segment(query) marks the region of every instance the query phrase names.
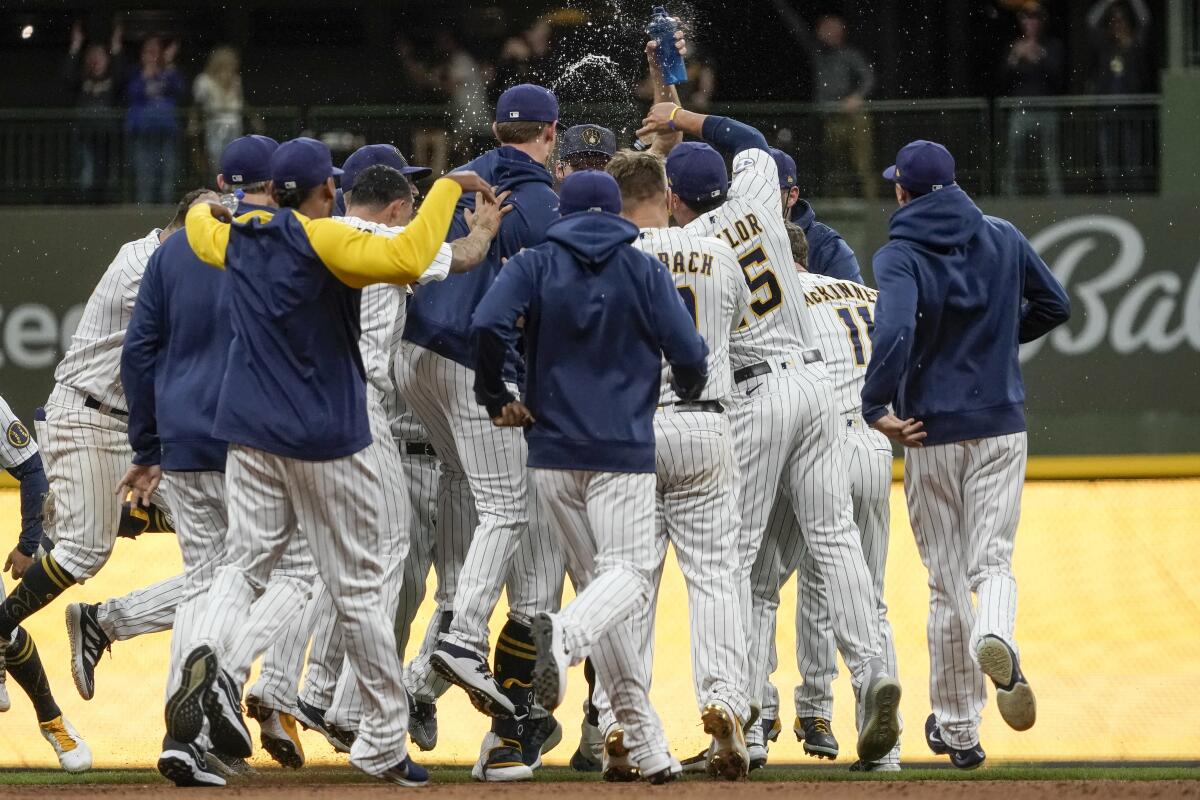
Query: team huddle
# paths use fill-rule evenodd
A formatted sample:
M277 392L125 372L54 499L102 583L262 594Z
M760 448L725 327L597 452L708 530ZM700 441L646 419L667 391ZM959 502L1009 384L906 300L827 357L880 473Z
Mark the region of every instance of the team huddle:
M416 181L429 175L388 144L367 144L336 169L328 147L315 140L244 136L225 148L215 191L189 192L168 225L122 247L90 297L32 437L1 401L4 466L21 481L22 536L7 565L19 581L0 606L0 664L33 699L42 732L69 772L89 769L92 753L57 705L23 620L105 566L117 537L172 526L182 551L183 573L105 603L67 606L74 684L91 700L103 650L140 634L172 630L159 772L179 786L218 786L248 769L254 718L262 748L286 768L305 764L299 727L319 732L363 772L408 787L430 780L407 747L437 748L439 696L458 686L491 722L471 774L479 781L528 781L564 735L554 713L564 700L570 668L583 663L588 689L581 739L570 766L615 781L668 782L687 769L734 781L765 765L784 713L772 682L780 587L798 577L796 735L809 755L835 759L841 751L830 724L838 652L850 670L858 722L853 771L899 771L901 682L883 594L893 442L903 445L909 514L931 585L929 748L966 770L984 762L978 731L990 678L1002 719L1018 731L1034 725L1037 707L1015 645L1016 590L1011 565L1027 448L1017 347L1067 320L1068 297L1025 238L1007 222L983 214L955 182L953 157L932 141L908 144L885 173L900 205L866 287L851 249L799 197L795 162L749 124L686 110L658 72L653 42L646 49L657 94L633 149L618 151L612 131L590 123L559 132L555 94L531 83L508 88L495 105L496 148L434 182L417 210ZM686 578L697 712L711 746L680 763L649 698L658 586L669 544ZM432 568L437 586L428 630L411 630ZM504 591L509 617L494 641L487 624ZM561 603L568 576L576 596Z

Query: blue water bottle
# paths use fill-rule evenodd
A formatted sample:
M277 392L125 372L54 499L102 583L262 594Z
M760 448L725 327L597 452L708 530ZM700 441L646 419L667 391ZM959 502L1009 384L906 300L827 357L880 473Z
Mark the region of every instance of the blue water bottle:
M678 23L670 17L664 6L653 6L651 21L645 32L657 43L656 55L666 85L676 85L687 81L687 73L683 58L675 48L675 35L678 30Z

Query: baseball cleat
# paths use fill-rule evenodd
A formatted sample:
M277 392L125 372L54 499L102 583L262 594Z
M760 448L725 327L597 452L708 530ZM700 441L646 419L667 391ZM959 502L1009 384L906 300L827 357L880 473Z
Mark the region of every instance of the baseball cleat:
M69 722L61 715L38 725L42 736L52 747L55 751L62 769L69 773L80 773L89 770L92 765L92 754L89 747Z
M414 762L410 757L406 756L403 762L375 777L388 782L408 787L420 787L429 784L429 774L424 768Z
M253 740L243 717L240 693L229 674L218 670L218 675L206 694L204 700L204 709L210 724L210 734L214 748L233 756L247 758L251 756L253 751Z
M632 782L640 779L640 773L630 756L629 751L625 746L623 741L624 731L619 727L614 726L608 733L605 738L602 763L602 778L608 782Z
M514 739L501 738L490 730L485 736L479 758L472 769L471 775L474 780L484 782L510 782L530 780L534 777L532 768L525 763L521 742Z
M282 766L293 769L298 769L304 766L305 758L296 719L293 715L267 707L256 698L247 699L247 714L258 722L260 726L260 743L271 757Z
M179 742L168 736L163 739L163 748L157 763L159 773L179 787L218 787L226 785L226 780L214 766L216 759L211 762L206 758L205 754L192 744Z
M668 753L655 753L639 763L639 771L647 782L653 785L660 785L674 781L682 774L681 763Z
M440 641L431 658L431 668L443 678L465 690L475 708L489 717L510 716L516 712L513 704L503 693L490 669L486 658L466 648Z
M551 751L561 743L563 730L561 724L551 715L538 718L530 718L526 724L526 733L522 740L522 751L525 763L532 769L536 770L542 766L542 755Z
M807 755L821 759L827 758L835 761L839 753L839 744L832 733L829 720L821 717L798 717L794 724L794 731L797 741L803 742L803 750Z
M226 755L217 751L211 751L205 754L208 766L227 779L249 777L257 775L259 771L249 765L245 759Z
M336 727L328 723L325 718L325 711L314 706L298 698L295 711L295 718L304 728L320 733L338 753L349 753L355 737L354 733Z
M581 736L579 744L570 761L570 769L579 772L600 772L602 768L602 753L604 742L604 736L597 726L590 724L585 717L581 724Z
M7 689L6 681L4 675L0 673L0 713L7 712L11 707L11 701Z
M92 604L74 603L66 607L66 623L71 654L71 671L77 690L83 699L90 700L94 695L94 670L104 650L111 647L111 642L98 622L97 615L98 605Z
M880 761L895 745L900 735L899 704L902 688L896 679L881 672L873 672L868 682L864 685L862 697L863 721L857 743L857 754L859 759L865 761Z
M6 682L7 669L6 664L6 652L10 644L9 640L0 636L0 712L7 712L11 707L11 701L8 694Z
M408 698L409 710L409 734L412 741L421 751L429 751L436 747L438 739L437 709L434 703L419 701L410 694Z
M953 766L962 770L972 770L983 764L986 758L986 754L979 743L964 749L956 749L948 745L943 738L935 717L932 713L926 720L925 729L926 741L931 751L936 754L943 755L948 755Z
M976 655L980 668L992 681L995 687L996 701L1002 718L1013 730L1022 731L1030 729L1036 722L1036 701L1033 691L1021 671L1018 657L1010 646L995 635L984 635L977 646Z
M201 645L188 654L183 664L180 686L168 700L165 711L166 734L177 743L190 744L199 736L205 719L205 699L217 678L218 669L216 656L210 646Z
M536 699L545 708L552 711L560 705L565 697L567 682L567 672L570 665L570 659L562 639L562 630L552 615L544 612L535 616L531 626L531 636L537 649L537 656L533 673L533 686Z
M712 737L714 746L708 765L708 776L718 779L734 781L745 778L749 770L749 756L741 723L725 703L717 701L706 704L701 715L704 731Z
M687 774L707 774L708 762L712 749L711 744L710 747L703 750L696 754L681 761L681 772Z
M886 762L867 762L860 760L856 760L849 768L849 772L889 773L901 772L901 768L898 763Z

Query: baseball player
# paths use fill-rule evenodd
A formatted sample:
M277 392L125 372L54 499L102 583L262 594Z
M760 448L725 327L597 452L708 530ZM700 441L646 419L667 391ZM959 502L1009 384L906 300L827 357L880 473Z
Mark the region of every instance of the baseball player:
M374 542L381 479L364 452L372 440L366 409L364 371L357 345L360 328L360 288L378 282L411 283L428 270L445 238L454 206L464 188L477 189L493 201L489 187L473 172L436 182L416 221L394 239L383 238L328 219L333 206L335 174L327 145L305 137L282 144L271 158L271 178L280 212L224 224L213 216L230 217L220 205L194 209L187 218L188 241L198 256L210 265L226 268L233 336L212 434L230 442L227 464L230 565L219 568L197 631L196 645L183 661L179 688L166 703L167 732L179 742L195 741L206 717L215 727L221 720L211 700L220 670L217 652L241 627L252 600L298 527L307 542L347 638L346 652L362 687L365 709L350 762L367 773L403 785L423 785L429 775L406 755L405 737L407 711L391 620L385 617L380 591L384 570L370 547ZM277 412L264 420L262 408Z
M0 651L0 712L7 712L11 706L6 683L6 675L11 675L33 703L42 737L53 747L63 769L74 774L91 769L92 755L88 746L65 717L54 698L36 646L27 632L18 627ZM42 539L43 505L48 486L37 444L4 399L0 396L0 430L4 431L0 445L0 465L20 482L21 512L22 521L20 539L6 559L4 569L18 580L31 568ZM4 594L3 581L0 577L0 595Z
M1068 295L1023 235L1010 222L983 214L955 182L954 159L942 145L918 139L902 148L883 176L894 183L899 210L890 218L889 241L876 254L872 264L880 290L872 336L873 348L862 391L862 414L867 423L905 447L905 486L910 518L921 557L929 572L930 600L929 626L931 714L925 725L928 746L960 769L976 768L986 759L977 733L986 696L984 675L992 680L1001 717L1014 730L1027 730L1036 722L1036 699L1021 669L1015 637L1016 585L1011 563L1027 455L1024 392L1018 357L1018 344L1035 340L1070 318Z
M577 171L594 170L603 170L616 152L616 136L610 129L596 124L582 124L569 127L560 138L555 173L556 180L560 183L569 175Z
M858 261L853 251L837 231L816 219L814 210L809 202L799 197L798 173L795 161L789 154L776 148L769 148L770 152L776 163L779 172L781 199L784 219L799 225L803 232L808 249L808 273L863 283Z
M487 624L521 538L527 537L528 521L524 442L518 431L495 427L470 397L473 377L468 340L469 317L499 271L502 262L541 242L558 206L551 175L544 165L555 145L558 102L548 89L524 83L505 91L497 101L494 132L501 145L465 166L511 194L506 202L514 208L502 225L496 244L479 270L418 290L410 301L397 377L401 392L427 429L434 449L451 479L466 475L478 519L453 597L451 621L431 658L432 666L446 679L466 689L477 709L491 716L522 716L510 695L523 699L515 682L506 694L487 665ZM516 651L533 650L528 621L511 616L499 636ZM533 661L515 657L504 667L508 679L528 685ZM463 234L469 199L456 212L450 236ZM519 360L513 348L506 375L509 382L517 382Z
M892 630L886 616L883 587L888 541L889 501L891 481L891 446L885 437L863 424L859 408L861 387L870 355L870 335L877 292L854 282L813 274L806 269L810 255L803 229L790 221L787 226L815 345L823 352L834 386L855 522L872 580L888 674L898 675ZM775 630L780 588L793 571L798 572L797 659L803 681L794 691L797 714L794 730L807 755L836 758L839 746L832 732L832 684L837 675L836 646L826 588L812 555L804 544L790 499L780 494L772 510L763 546L752 572L754 632L750 657L758 679L768 681L764 687L763 724L752 727L747 737L753 760L765 766L768 738L779 722L778 695L768 678L776 663ZM873 762L857 761L851 771L895 772L899 770L899 743L884 758Z
M781 214L778 171L760 131L727 118L695 114L669 102L653 106L638 136L682 131L700 137L733 156L734 174L730 184L721 154L705 143L684 143L671 150L666 167L672 191L672 211L677 221L699 234L720 236L735 250L752 295L750 311L731 340L730 357L735 382L734 439L741 478L742 552L744 556L739 583L746 629L750 612L749 575L762 541L768 515L781 485L790 490L804 536L830 586L837 593L835 627L864 708L864 721L857 745L861 759L875 761L892 748L899 734L899 682L886 671L871 584L852 516L849 491L838 440L832 384L817 352L808 344L803 294L791 264L790 246Z
M554 520L580 592L559 614L539 613L533 627L537 658L532 679L539 703L551 711L563 702L567 667L590 655L624 731L624 739L643 776L655 783L671 780L678 771L646 692L648 676L633 640L629 616L650 597L650 574L655 570L653 413L659 394L659 372L663 353L672 367L676 392L683 401L696 400L705 385L707 349L667 273L657 260L628 245L639 235L636 227L620 217L620 191L610 175L589 170L568 176L562 185L561 218L549 226L546 243L512 258L472 317L472 340L476 353L476 397L496 426L526 428L530 465L540 501ZM517 317L524 317L527 407L514 396L503 377L508 347L516 333ZM597 364L615 364L604 355L616 351L624 355L605 380L595 381Z

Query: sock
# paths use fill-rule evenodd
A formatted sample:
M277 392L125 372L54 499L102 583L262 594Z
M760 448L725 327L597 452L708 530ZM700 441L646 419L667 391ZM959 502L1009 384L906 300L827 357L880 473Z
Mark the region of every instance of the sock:
M64 591L76 582L54 559L52 554L48 554L31 566L22 579L0 606L0 637L11 638L15 628L28 617L53 601Z
M8 674L12 676L25 692L33 703L39 723L50 721L61 715L61 711L53 696L37 649L31 637L22 629L18 628L6 652Z
M527 731L531 708L534 704L532 685L533 669L536 659L536 648L533 644L530 627L510 618L501 631L494 652L494 675L502 690L516 708L514 718L493 718L493 731L503 738L522 740Z
M594 694L596 686L596 676L593 664L590 657L585 659L584 664L584 672L585 678L588 688L588 692L585 704L585 715L587 723L594 727L599 727L599 721L598 716L599 712L593 701Z

